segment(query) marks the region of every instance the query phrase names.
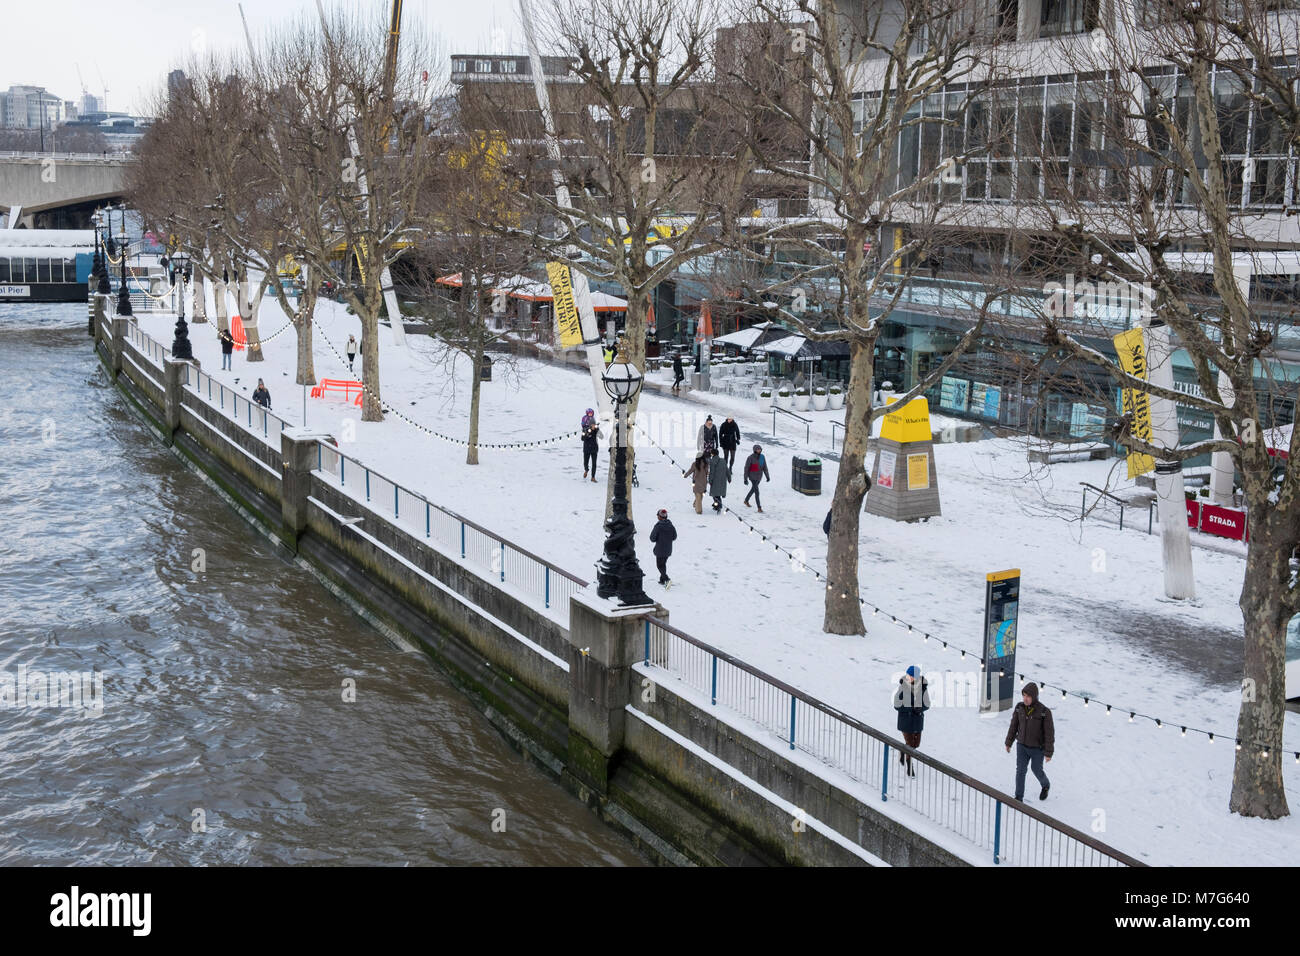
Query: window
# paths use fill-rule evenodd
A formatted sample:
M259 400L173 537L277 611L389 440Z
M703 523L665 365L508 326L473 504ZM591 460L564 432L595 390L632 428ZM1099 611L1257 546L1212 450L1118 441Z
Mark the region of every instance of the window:
M8 283L10 280L10 260L7 258L0 258L0 283Z
M35 258L23 258L24 270L24 277L23 281L28 284L32 284L37 282L37 263Z
M1098 26L1098 0L1042 0L1039 33L1041 37L1070 35L1090 31Z
M513 59L504 59L498 61L499 73L513 74L518 72L518 62Z
M492 61L485 59L475 60L475 72L482 73L492 73Z
M47 258L39 258L37 261L38 274L37 275L37 282L42 283L50 283L51 277L50 260Z
M463 60L454 60L452 66L452 73L463 73L468 72L468 63Z

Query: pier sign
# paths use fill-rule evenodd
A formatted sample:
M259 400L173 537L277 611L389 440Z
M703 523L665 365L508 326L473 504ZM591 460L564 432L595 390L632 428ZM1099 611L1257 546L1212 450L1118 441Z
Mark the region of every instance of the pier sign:
M0 297L30 297L30 286L26 285L9 285L5 284L0 286Z

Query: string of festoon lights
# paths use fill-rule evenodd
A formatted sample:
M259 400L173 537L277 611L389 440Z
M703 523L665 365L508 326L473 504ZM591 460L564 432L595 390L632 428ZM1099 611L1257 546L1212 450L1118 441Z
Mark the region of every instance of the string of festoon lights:
M1273 747L1259 742L1247 742L1230 734L1222 734L1195 727L1180 720L1170 720L1141 712L1134 708L1106 702L1094 697L1073 692L1052 683L1034 679L1041 691L1059 691L1062 700L1072 698L1082 701L1083 707L1104 710L1104 715L1127 715L1127 722L1150 721L1156 728L1176 730L1180 738L1186 738L1189 734L1205 736L1211 744L1217 741L1227 741L1239 751L1248 746L1261 751L1267 759ZM927 644L933 641L937 650L954 652L963 660L969 659L983 666L985 662L983 657L940 638L859 597L860 605L870 610L873 618L888 617L891 624ZM792 564L801 565L826 586L825 590L833 593L838 589L842 599L848 600L848 589L837 586L835 582L806 564L792 551L784 547L771 536L724 503L723 511L735 518L764 544L770 543L775 551L788 557ZM687 471L678 461L637 424L633 425L654 448L676 468ZM1013 674L1023 683L1029 678L1025 672ZM1293 751L1296 764L1300 764L1300 750ZM1006 677L1006 673L1000 670L999 677ZM1284 747L1279 753L1287 752Z
M508 451L547 446L571 439L581 434L581 429L545 439L516 443L490 443L478 442L472 443L467 440L444 435L408 417L392 405L373 393L363 381L361 387L363 392L378 401L382 409L391 412L406 424L430 436L460 447L468 447L472 444L479 449L484 449ZM320 338L324 340L342 367L347 367L347 363L327 335L321 334Z

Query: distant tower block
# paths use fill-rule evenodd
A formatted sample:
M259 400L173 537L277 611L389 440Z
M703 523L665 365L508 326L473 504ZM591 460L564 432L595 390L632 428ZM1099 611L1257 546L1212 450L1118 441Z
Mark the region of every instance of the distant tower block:
M912 521L940 515L941 511L930 420L927 400L922 397L885 416L871 467L872 486L866 501L865 512L899 520Z

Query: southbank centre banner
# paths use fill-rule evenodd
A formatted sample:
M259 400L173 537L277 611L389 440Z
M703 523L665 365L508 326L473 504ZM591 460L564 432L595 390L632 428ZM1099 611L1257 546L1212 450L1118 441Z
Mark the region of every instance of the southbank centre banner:
M546 267L553 298L553 308L557 330L557 338L561 348L581 346L584 341L578 312L574 297L570 270L568 266L558 262L548 262Z
M986 603L983 641L985 665L980 700L980 713L995 713L1013 707L1016 694L1014 688L1019 597L1021 578L1020 569L1009 569L986 574Z
M1128 374L1145 382L1148 378L1148 368L1143 328L1134 328L1115 335L1113 341L1121 367ZM1133 436L1149 444L1152 439L1150 397L1148 393L1136 389L1124 388L1123 393L1122 408L1125 415L1131 416ZM1127 477L1131 479L1154 470L1155 462L1152 456L1131 451L1127 458Z

